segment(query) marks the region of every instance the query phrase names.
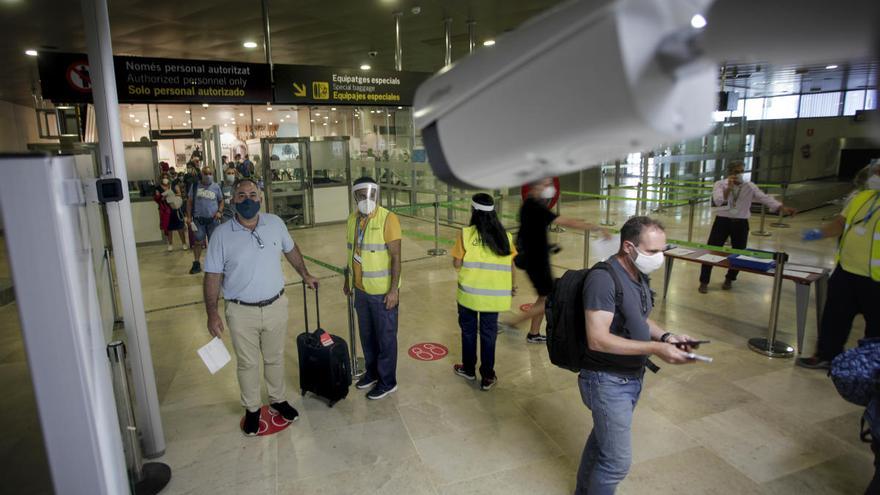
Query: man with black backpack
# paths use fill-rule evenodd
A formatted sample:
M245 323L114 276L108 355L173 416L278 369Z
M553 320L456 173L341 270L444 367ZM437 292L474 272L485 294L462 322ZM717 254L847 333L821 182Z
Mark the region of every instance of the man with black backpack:
M651 354L671 364L691 363L695 359L688 344L692 339L685 335L678 336L666 331L648 317L653 306L652 295L647 275L663 265L666 236L663 225L647 216L631 217L621 228L621 244L617 254L589 271L583 284L582 296L586 331L585 344L580 359L578 382L583 402L592 411L593 427L585 446L578 471L576 493L594 495L611 494L627 474L631 463L631 428L634 409L642 388L644 370ZM551 298L549 312L554 311L555 293ZM547 345L553 354L552 342Z

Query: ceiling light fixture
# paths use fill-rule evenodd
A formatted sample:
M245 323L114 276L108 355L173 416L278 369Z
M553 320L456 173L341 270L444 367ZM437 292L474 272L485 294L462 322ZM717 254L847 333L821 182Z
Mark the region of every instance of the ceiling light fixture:
M272 107L267 107L266 110L268 111L272 111Z
M274 125L274 123L273 122L269 122L269 125Z
M261 122L261 118L257 118L255 119L257 122Z
M173 119L173 116L172 115L168 115L167 118L169 119Z
M402 110L403 108L402 106L398 106L397 108L398 110Z
M135 119L136 124L137 123L140 123L140 119Z
M371 68L371 66L367 64L362 64L360 67L361 70L370 70Z
M34 57L38 56L38 52L36 50L32 49L27 49L25 52L25 54L29 56Z
M206 117L202 116L201 119L202 120L206 120Z
M492 46L495 44L495 40L491 39L490 39L483 41L483 46L488 46L486 47Z
M256 42L252 41L246 41L244 42L243 43L243 47L250 49L255 48L259 45Z
M828 65L825 67L827 70L831 70L839 68L838 67L838 65L831 64L833 65Z
M312 119L309 121L313 123L316 121L313 119Z
M208 108L209 106L209 104L205 103L203 103L202 106L204 108Z
M280 118L280 122L283 123L284 121L283 117L281 120Z
M286 114L288 115L285 115L285 118L289 119L291 118L290 114Z
M336 107L332 107L331 110L332 111L336 111L337 109Z
M241 117L244 117L244 113L239 113L240 118Z
M189 114L192 112L189 110L185 110L186 115L187 114Z
M706 18L700 14L696 14L692 16L690 23L694 29L700 29L704 28L707 24Z

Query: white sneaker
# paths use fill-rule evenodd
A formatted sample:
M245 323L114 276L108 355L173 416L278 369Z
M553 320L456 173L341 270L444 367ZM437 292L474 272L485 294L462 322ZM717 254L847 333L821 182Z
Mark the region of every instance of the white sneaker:
M173 251L173 246L169 244L167 247L167 251L169 252Z
M183 244L181 248L181 250L185 251L189 249L188 245L187 244Z

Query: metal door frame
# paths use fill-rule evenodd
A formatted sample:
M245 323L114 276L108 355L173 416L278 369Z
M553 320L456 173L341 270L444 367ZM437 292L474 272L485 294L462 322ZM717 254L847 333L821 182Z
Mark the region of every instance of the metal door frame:
M314 226L314 207L311 165L310 137L274 137L274 138L260 138L260 148L263 155L262 161L264 188L264 194L267 204L266 212L274 212L274 200L270 188L272 183L271 164L271 146L277 144L299 144L303 145L300 151L304 166L303 187L304 201L308 207L308 216L304 215L303 225L288 226L288 228L308 228Z

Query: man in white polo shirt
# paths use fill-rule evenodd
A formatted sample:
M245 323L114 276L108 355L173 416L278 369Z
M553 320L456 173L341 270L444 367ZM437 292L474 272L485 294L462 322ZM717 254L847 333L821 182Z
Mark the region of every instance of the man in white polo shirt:
M729 162L727 167L728 177L714 183L712 199L712 206L717 208L715 217L707 244L713 246L723 246L729 237L734 249L746 249L748 240L752 201L763 203L771 211L777 211L781 208L784 214L794 215L796 210L785 206L780 202L763 192L753 183L745 181L742 177L746 167L742 161ZM701 269L699 293L707 293L712 269L711 265L703 265ZM729 290L739 274L737 270L729 269L721 289Z
M221 337L224 329L218 306L221 284L225 301L225 314L237 360L237 372L241 393L241 401L246 410L243 432L249 436L256 435L259 428L261 397L259 369L262 360L271 409L289 421L297 420L298 412L285 400L284 348L287 333L288 301L284 293L284 280L280 259L281 253L311 288L316 289L319 281L308 272L299 249L295 245L283 221L274 214L259 213L261 200L260 190L252 179L242 178L234 184L232 201L237 214L231 220L217 227L208 246L205 265L204 292L208 330L212 336Z

